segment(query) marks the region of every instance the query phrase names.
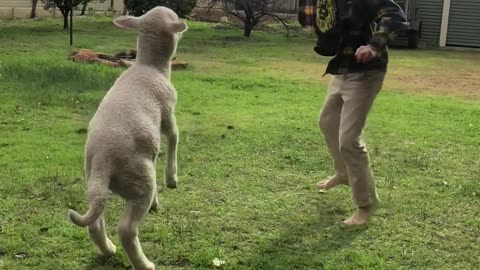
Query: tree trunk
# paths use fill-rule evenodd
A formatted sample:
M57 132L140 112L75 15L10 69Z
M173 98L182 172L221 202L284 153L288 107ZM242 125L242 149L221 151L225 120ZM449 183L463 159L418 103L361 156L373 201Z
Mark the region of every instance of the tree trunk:
M251 32L253 28L250 24L245 24L244 29L244 37L250 37L251 33Z
M83 0L82 5L81 16L85 15L88 4L88 0Z
M30 18L32 18L32 19L36 17L36 9L38 1L39 0L32 0L32 6Z
M127 1L129 0L125 0L123 1L124 5L122 13L122 15L127 15Z
M248 12L246 12L246 19L244 23L245 23L244 28L244 37L250 37L252 31L256 24L255 18Z
M114 17L115 17L114 1L115 0L111 0L110 3L110 8L111 16Z
M64 22L63 29L67 31L69 28L69 23L68 19L69 11L64 11L66 12L62 12L62 14L64 18Z
M250 7L248 5L246 11L245 9L244 32L244 37L250 37L251 33L251 32L257 23L257 22L253 13Z
M74 11L72 6L71 5L70 16L70 30L69 28L70 32L70 46L74 45L73 44L73 19ZM74 0L70 0L72 1Z

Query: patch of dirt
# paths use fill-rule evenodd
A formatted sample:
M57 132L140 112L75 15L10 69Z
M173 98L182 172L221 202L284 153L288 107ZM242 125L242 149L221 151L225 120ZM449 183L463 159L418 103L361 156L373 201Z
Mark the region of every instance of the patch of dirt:
M69 57L72 61L76 62L87 63L97 63L109 66L115 67L124 66L124 67L129 65L125 64L136 58L137 51L133 49L130 53L125 53L123 52L113 56L106 54L97 52L87 49L79 49L71 53Z
M439 64L437 67L413 68L396 64L396 66L390 65L383 89L405 93L428 94L458 97L472 99L476 99L480 98L480 64L478 67L468 66L447 66ZM325 63L299 61L286 61L270 63L269 67L269 71L273 74L280 72L287 78L297 79L301 78L311 82L316 82L329 83L331 76L322 77L325 67Z
M121 52L113 56L106 54L97 52L87 49L80 49L70 53L69 59L75 62L86 63L91 63L100 64L113 67L130 67L135 61L137 54L137 50L133 49L129 52ZM186 69L189 63L182 61L178 61L174 59L171 64L173 70Z
M469 98L480 98L480 70L476 71L464 69L446 71L445 70L431 71L421 70L405 72L391 72L387 77L384 88L402 92L408 92L451 96Z

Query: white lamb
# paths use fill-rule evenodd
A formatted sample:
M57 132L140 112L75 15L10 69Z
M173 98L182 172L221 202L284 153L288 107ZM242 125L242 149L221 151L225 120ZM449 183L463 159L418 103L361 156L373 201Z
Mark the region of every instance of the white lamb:
M161 133L166 135L168 143L167 160L165 171L166 184L170 188L175 188L177 183L177 170L176 157L178 138L177 128L174 113L176 101L176 91L170 82L171 60L176 51L178 40L188 27L173 11L165 7L157 7L140 17L123 16L113 21L119 27L139 30L137 62L120 76L104 98L89 125L88 137L85 149L85 168L89 210L83 217L73 210L69 210L68 214L73 223L83 227L88 226L88 232L92 241L97 245L100 254L106 256L115 254L116 248L106 234L103 213L107 200L109 189L123 198L126 202L125 211L118 225L118 235L131 263L136 270L156 269L154 265L143 253L138 237L138 226L148 211L155 211L158 205L155 165L159 151Z

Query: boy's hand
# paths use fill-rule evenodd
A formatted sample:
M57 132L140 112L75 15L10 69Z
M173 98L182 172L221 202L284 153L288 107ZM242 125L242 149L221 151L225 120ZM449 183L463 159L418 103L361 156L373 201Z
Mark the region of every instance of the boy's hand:
M377 53L373 48L372 46L368 45L364 46L362 46L358 48L355 54L356 61L359 63L366 63L377 57Z

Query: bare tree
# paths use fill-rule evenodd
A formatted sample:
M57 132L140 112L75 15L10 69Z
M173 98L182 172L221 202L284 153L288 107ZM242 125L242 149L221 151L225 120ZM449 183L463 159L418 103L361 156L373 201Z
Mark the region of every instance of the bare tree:
M272 18L278 22L283 24L287 31L288 34L289 30L289 27L286 21L286 18L275 12L281 9L284 4L284 0L210 0L208 6L208 11L211 12L219 6L222 6L226 13L231 15L241 20L244 25L244 37L250 37L252 31L261 21L267 17Z
M82 3L82 8L80 16L81 15L85 15L87 8L88 4L91 2L98 2L102 3L106 1L107 0L83 0ZM114 3L114 0L110 0L110 7L113 12Z
M83 2L85 0L40 0L44 3L44 7L47 11L48 10L56 8L61 12L64 18L64 23L63 28L64 30L68 30L69 25L68 20L68 16L72 11L73 13L73 9Z
M86 10L86 6L89 2L93 2L95 1L99 2L103 2L106 0L41 0L44 5L45 10L58 9L62 13L64 20L63 30L67 30L69 25L68 21L68 17L71 11L72 13L74 9L81 4L85 6L84 7Z
M127 4L128 0L123 0L123 8L122 15L127 15L128 11L127 8L128 2Z
M82 8L80 16L81 14L82 16L85 15L87 9L88 3L91 1L89 0L83 0L82 4Z
M39 0L31 0L32 4L32 6L30 18L32 18L32 19L36 17L36 9L38 1Z

